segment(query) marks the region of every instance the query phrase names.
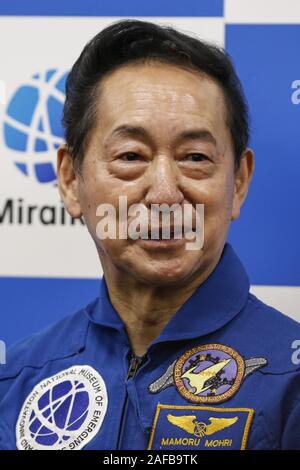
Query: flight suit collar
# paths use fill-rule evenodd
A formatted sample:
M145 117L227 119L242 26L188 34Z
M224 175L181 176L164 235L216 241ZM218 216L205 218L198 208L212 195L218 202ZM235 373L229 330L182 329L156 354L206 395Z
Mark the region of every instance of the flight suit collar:
M226 242L219 262L214 270L209 276L195 291L192 295L178 310L152 344L153 345L161 342L193 338L206 335L217 330L222 327L235 317L243 308L247 301L250 286L248 277L242 264L230 244ZM110 301L106 282L103 276L100 286L100 294L98 300L88 314L91 321L97 324L116 329L125 334L125 325Z

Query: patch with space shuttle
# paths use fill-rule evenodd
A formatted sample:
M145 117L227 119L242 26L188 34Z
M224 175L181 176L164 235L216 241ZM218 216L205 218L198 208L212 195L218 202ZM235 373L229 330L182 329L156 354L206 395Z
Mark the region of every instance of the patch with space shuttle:
M246 377L267 364L267 360L262 357L253 357L245 360L237 351L230 347L222 344L215 343L198 346L187 351L171 364L163 375L149 385L149 393L158 393L172 385L176 387L181 396L191 402L198 403L221 403L231 398L238 390Z
M163 450L178 450L182 449L203 450L241 450L246 449L249 432L254 412L251 408L218 408L207 406L198 406L194 405L186 406L178 406L158 404L156 411L151 434L149 442L148 449Z

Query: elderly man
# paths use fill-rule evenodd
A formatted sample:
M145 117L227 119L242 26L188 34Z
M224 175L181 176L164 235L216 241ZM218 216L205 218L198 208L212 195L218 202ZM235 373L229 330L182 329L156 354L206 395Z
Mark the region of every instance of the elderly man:
M300 366L293 362L291 345L300 335L299 325L250 294L248 277L236 254L226 240L231 221L237 219L246 196L254 168L253 152L248 147L248 128L247 107L240 83L229 59L223 51L170 28L134 20L118 22L103 30L88 43L73 67L68 79L64 118L66 144L59 148L57 169L60 195L73 218L83 217L97 250L104 274L100 284L99 297L84 308L44 331L14 346L8 355L7 366L0 368L0 449L188 449L199 450L222 449L300 449ZM164 223L140 232L140 236L100 236L99 222L107 207L115 208L117 229L121 227L120 197L125 198L129 208L138 205L146 209L146 220L155 206L190 208L189 231L177 238L178 221L170 217L169 237L163 237ZM204 241L195 249L187 249L188 234L197 236L200 227ZM126 223L135 221L134 213L128 210ZM201 228L198 223L201 218L199 207L205 208ZM153 238L152 228L159 232Z

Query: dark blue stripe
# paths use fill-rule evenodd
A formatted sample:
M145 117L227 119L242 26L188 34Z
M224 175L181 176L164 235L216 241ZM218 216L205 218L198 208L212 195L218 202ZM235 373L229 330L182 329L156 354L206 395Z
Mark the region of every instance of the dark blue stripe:
M106 0L87 0L83 1L65 0L8 0L0 2L0 15L39 16L142 16L207 16L214 17L223 16L223 0L187 0L183 1L175 0L122 0L118 1Z
M6 342L7 346L20 339L29 336L52 323L57 321L64 316L72 313L87 305L93 299L98 296L99 280L87 279L31 278L0 277L0 310L1 314L0 333L0 339Z

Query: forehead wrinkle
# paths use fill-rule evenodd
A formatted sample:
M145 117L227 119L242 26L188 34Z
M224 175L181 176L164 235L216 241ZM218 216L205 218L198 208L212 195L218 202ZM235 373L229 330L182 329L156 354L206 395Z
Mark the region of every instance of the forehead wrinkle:
M170 118L179 116L187 112L193 115L199 114L199 117L209 121L215 116L218 122L221 116L209 113L210 107L200 87L200 93L192 94L188 91L185 83L177 83L177 89L173 87L170 83L162 83L158 81L158 76L150 77L150 81L146 80L147 87L140 82L136 82L136 77L125 76L124 82L128 84L126 95L124 95L124 85L115 87L117 79L121 70L119 70L102 83L100 96L98 96L105 108L110 103L108 111L109 115L105 113L108 119L106 122L109 127L118 120L120 108L128 108L126 112L139 120L145 117L145 101L151 106L146 106L153 119L155 112L159 112L158 106L156 106L157 100L167 106L166 113L169 114ZM119 137L126 136L136 138L142 140L149 139L152 129L148 130L137 124L140 129L132 129L137 125L128 122L128 130L120 129ZM215 96L216 84L212 82L213 86L212 90L206 90L212 101L220 100L220 96ZM206 79L205 75L202 79L202 83L211 82L210 78ZM208 136L203 133L200 139L208 141ZM98 115L99 119L98 123L101 125L102 117ZM197 138L191 135L189 140L194 140ZM101 105L99 110L100 114L104 110ZM222 99L223 110L224 112L224 99ZM195 121L194 127L198 127ZM225 117L227 113L225 109Z

